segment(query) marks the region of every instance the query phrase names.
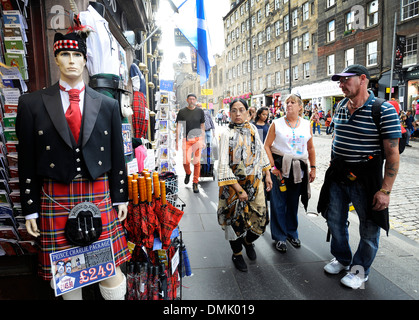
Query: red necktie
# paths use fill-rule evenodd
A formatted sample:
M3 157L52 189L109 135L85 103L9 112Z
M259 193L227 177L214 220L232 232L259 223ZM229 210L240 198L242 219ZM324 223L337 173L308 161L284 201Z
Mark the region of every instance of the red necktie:
M77 144L79 135L80 134L81 122L82 117L79 104L80 100L80 93L84 90L85 86L81 90L75 89L71 89L67 91L60 84L60 89L64 91L68 92L69 96L70 105L67 110L65 114L68 124L73 135Z

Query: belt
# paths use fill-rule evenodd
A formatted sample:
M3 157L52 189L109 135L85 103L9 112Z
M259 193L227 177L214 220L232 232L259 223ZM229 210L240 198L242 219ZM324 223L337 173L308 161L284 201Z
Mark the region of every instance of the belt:
M124 85L122 79L115 78L107 78L109 77L99 76L95 75L90 78L89 86L93 88L108 88L116 90L121 90L125 91Z

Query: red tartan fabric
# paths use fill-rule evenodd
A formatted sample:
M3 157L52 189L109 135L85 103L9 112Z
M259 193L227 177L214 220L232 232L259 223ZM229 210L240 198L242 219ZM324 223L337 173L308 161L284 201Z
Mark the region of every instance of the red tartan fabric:
M71 184L62 184L48 179L44 181L43 189L46 194L60 204L51 201L44 193L41 196L40 228L41 232L40 240L41 248L39 255L39 274L43 279L48 280L52 279L49 253L71 248L72 246L65 237L64 231L69 212L67 209L71 209L77 204L83 201L89 201L96 204L102 213L102 226L103 230L99 240L110 238L112 239L115 262L117 266L130 259L130 255L122 226L117 217L117 212L112 206L110 197L105 197L109 191L108 177L104 176L93 181L83 178L74 179Z
M148 121L146 118L146 112L147 104L146 99L143 93L138 91L134 91L133 98L132 108L133 112L132 119L133 134L134 138L147 138Z

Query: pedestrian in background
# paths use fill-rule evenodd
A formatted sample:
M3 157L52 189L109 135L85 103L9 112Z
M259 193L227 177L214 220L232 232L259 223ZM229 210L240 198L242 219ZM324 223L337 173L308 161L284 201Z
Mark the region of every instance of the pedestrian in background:
M188 184L190 180L191 171L190 166L192 152L194 156L193 163L194 168L193 183L193 189L194 193L199 193L198 185L198 181L200 174L200 163L201 151L204 145L205 137L205 117L204 112L201 108L197 108L197 99L195 94L188 94L187 99L188 106L178 111L176 119L176 136L175 140L176 144L176 152L178 149L178 142L180 134L180 127L183 126L183 138L182 142L183 158L183 164L186 176L183 183Z
M218 171L219 201L217 213L219 223L222 227L233 251L232 259L236 268L243 272L247 271L247 265L242 255L242 248L245 247L246 253L250 260L256 260L256 254L253 243L264 233L269 220L264 194L262 178L266 175L266 190L271 190L272 182L269 174L270 164L255 126L248 122L248 105L244 99L236 98L230 104L230 110L231 122L227 130L223 131L220 138L220 146Z
M316 128L317 128L319 136L321 134L320 129L320 117L316 107L311 117L312 127L313 136L315 133Z
M269 114L269 109L266 107L262 107L257 110L255 118L255 125L258 130L261 139L264 144L269 128L268 118Z
M202 104L201 103L197 103L197 106L203 110L204 111L205 125L205 140L206 144L210 144L211 142L212 136L215 136L215 126L210 113L208 109L204 108L202 108Z
M286 116L274 120L270 127L265 141L264 148L268 156L272 168L271 171L272 189L270 193L271 231L272 237L275 242L276 249L281 252L287 252L286 239L295 247L300 247L301 245L298 234L298 205L300 196L306 210L310 193L310 182L314 181L316 175L315 158L315 151L310 126L310 122L302 118L303 108L303 104L301 98L295 94L291 94L286 100Z
M390 200L390 195L399 167L399 151L398 140L401 136L401 129L398 115L394 107L385 101L381 106L381 122L381 132L375 125L372 115L372 106L376 98L372 92L368 90L370 75L367 69L361 65L350 65L340 73L332 76L332 81L338 81L345 98L339 103L332 122L334 126L334 138L332 144L332 158L330 166L326 173L318 204L318 211L326 217L328 226L331 233L331 253L335 258L323 268L328 274L339 274L342 270L356 269L359 273L349 273L341 279L341 283L352 288L360 288L368 278L371 266L378 250L380 230L380 226L388 232L388 208ZM353 256L349 243L348 228L348 208L351 201L359 218L360 241L357 250ZM380 135L385 157L384 180L382 175L383 169L382 151L380 145Z
M249 116L249 120L248 118L249 123L250 123L254 124L255 122L256 112L256 108L254 107L249 107L249 112L248 110Z

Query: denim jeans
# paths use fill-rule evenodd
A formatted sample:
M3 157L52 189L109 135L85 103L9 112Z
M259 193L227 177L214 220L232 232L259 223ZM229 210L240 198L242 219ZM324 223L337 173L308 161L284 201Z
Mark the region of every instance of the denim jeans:
M363 268L365 276L369 274L370 267L377 253L379 243L380 229L376 224L367 218L367 210L372 205L367 203L366 191L364 186L357 182L347 185L335 182L332 182L330 188L330 201L329 208L327 212L327 223L332 236L331 241L331 253L340 263L346 266L359 266ZM353 256L351 250L349 243L349 236L347 223L349 207L351 201L359 218L359 223L360 241L357 250Z
M273 184L270 193L270 209L271 217L270 226L272 239L276 241L285 241L289 237L294 239L298 239L298 213L301 183L297 184L289 183L287 185L287 179L285 179L287 190L285 192L281 192L279 188L279 182L277 177L271 173L271 177Z
M312 128L313 134L315 134L315 130L317 126L318 133L321 134L320 127L320 123L314 123L313 121L313 125Z

